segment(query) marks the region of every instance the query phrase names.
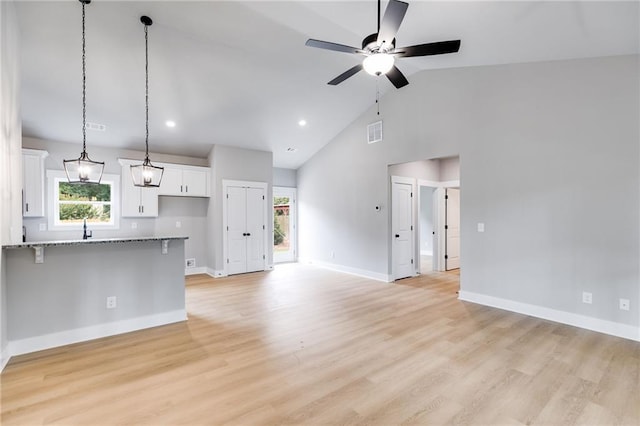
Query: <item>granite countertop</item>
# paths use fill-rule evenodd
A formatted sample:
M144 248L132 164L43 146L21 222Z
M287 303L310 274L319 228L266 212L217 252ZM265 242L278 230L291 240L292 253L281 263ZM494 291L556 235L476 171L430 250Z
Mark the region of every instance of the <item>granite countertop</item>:
M3 245L2 249L13 249L26 248L43 247L66 246L88 244L109 244L118 243L141 242L151 241L174 240L185 240L189 238L185 236L158 236L154 237L125 237L101 239L96 239L90 238L85 240L81 239L75 240L43 241L26 242L12 245Z

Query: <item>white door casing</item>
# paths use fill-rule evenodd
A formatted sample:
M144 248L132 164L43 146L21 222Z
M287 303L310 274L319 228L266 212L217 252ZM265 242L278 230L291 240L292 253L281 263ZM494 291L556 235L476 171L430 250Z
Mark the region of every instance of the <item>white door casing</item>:
M415 190L415 179L396 177L392 178L392 225L391 229L392 233L392 271L393 279L395 280L415 275L414 254L414 228L413 224L414 200L413 194Z
M446 208L446 224L445 228L446 238L446 257L445 255L446 270L458 269L460 266L460 190L455 188L447 188L445 200Z

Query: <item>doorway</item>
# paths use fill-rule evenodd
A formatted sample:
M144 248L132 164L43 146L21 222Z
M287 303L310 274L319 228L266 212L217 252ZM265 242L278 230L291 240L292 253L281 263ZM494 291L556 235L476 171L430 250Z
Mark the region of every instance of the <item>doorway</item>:
M446 188L445 203L445 260L445 270L449 271L460 268L460 192L459 188Z
M419 265L420 269L420 273L427 273L436 270L437 256L438 255L436 234L437 228L437 202L436 195L437 187L428 186L419 185L419 207L418 211L419 215L419 248L420 260Z
M296 261L296 216L296 188L273 187L273 217L274 221L273 228L273 255L274 263L292 262Z

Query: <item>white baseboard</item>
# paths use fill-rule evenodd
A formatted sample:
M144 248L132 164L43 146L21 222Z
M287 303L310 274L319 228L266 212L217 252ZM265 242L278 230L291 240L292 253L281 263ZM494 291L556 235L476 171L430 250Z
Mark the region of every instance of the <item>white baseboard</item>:
M206 274L207 272L207 268L205 267L191 267L189 268L185 268L185 276L191 275L202 274Z
M308 259L299 259L299 263L304 263L328 269L353 275L371 279L384 282L389 282L393 281L391 275L374 272L331 263L316 260Z
M14 356L38 351L80 342L87 341L148 328L179 322L187 320L186 310L183 309L174 311L102 324L38 336L19 340L9 341L9 355Z
M582 328L635 341L640 341L640 328L629 325L567 312L539 306L514 301L476 293L461 290L459 293L459 299L465 301L501 309L573 326Z
M217 278L226 277L227 275L224 270L216 270L207 267L205 273L214 278Z

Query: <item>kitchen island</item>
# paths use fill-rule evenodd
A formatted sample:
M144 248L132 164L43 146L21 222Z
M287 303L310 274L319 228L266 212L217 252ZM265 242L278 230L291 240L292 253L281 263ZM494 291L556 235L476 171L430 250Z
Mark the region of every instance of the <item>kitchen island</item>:
M7 332L10 355L16 355L68 344L186 320L184 266L184 241L188 237L136 237L124 238L32 242L2 246L6 277Z

